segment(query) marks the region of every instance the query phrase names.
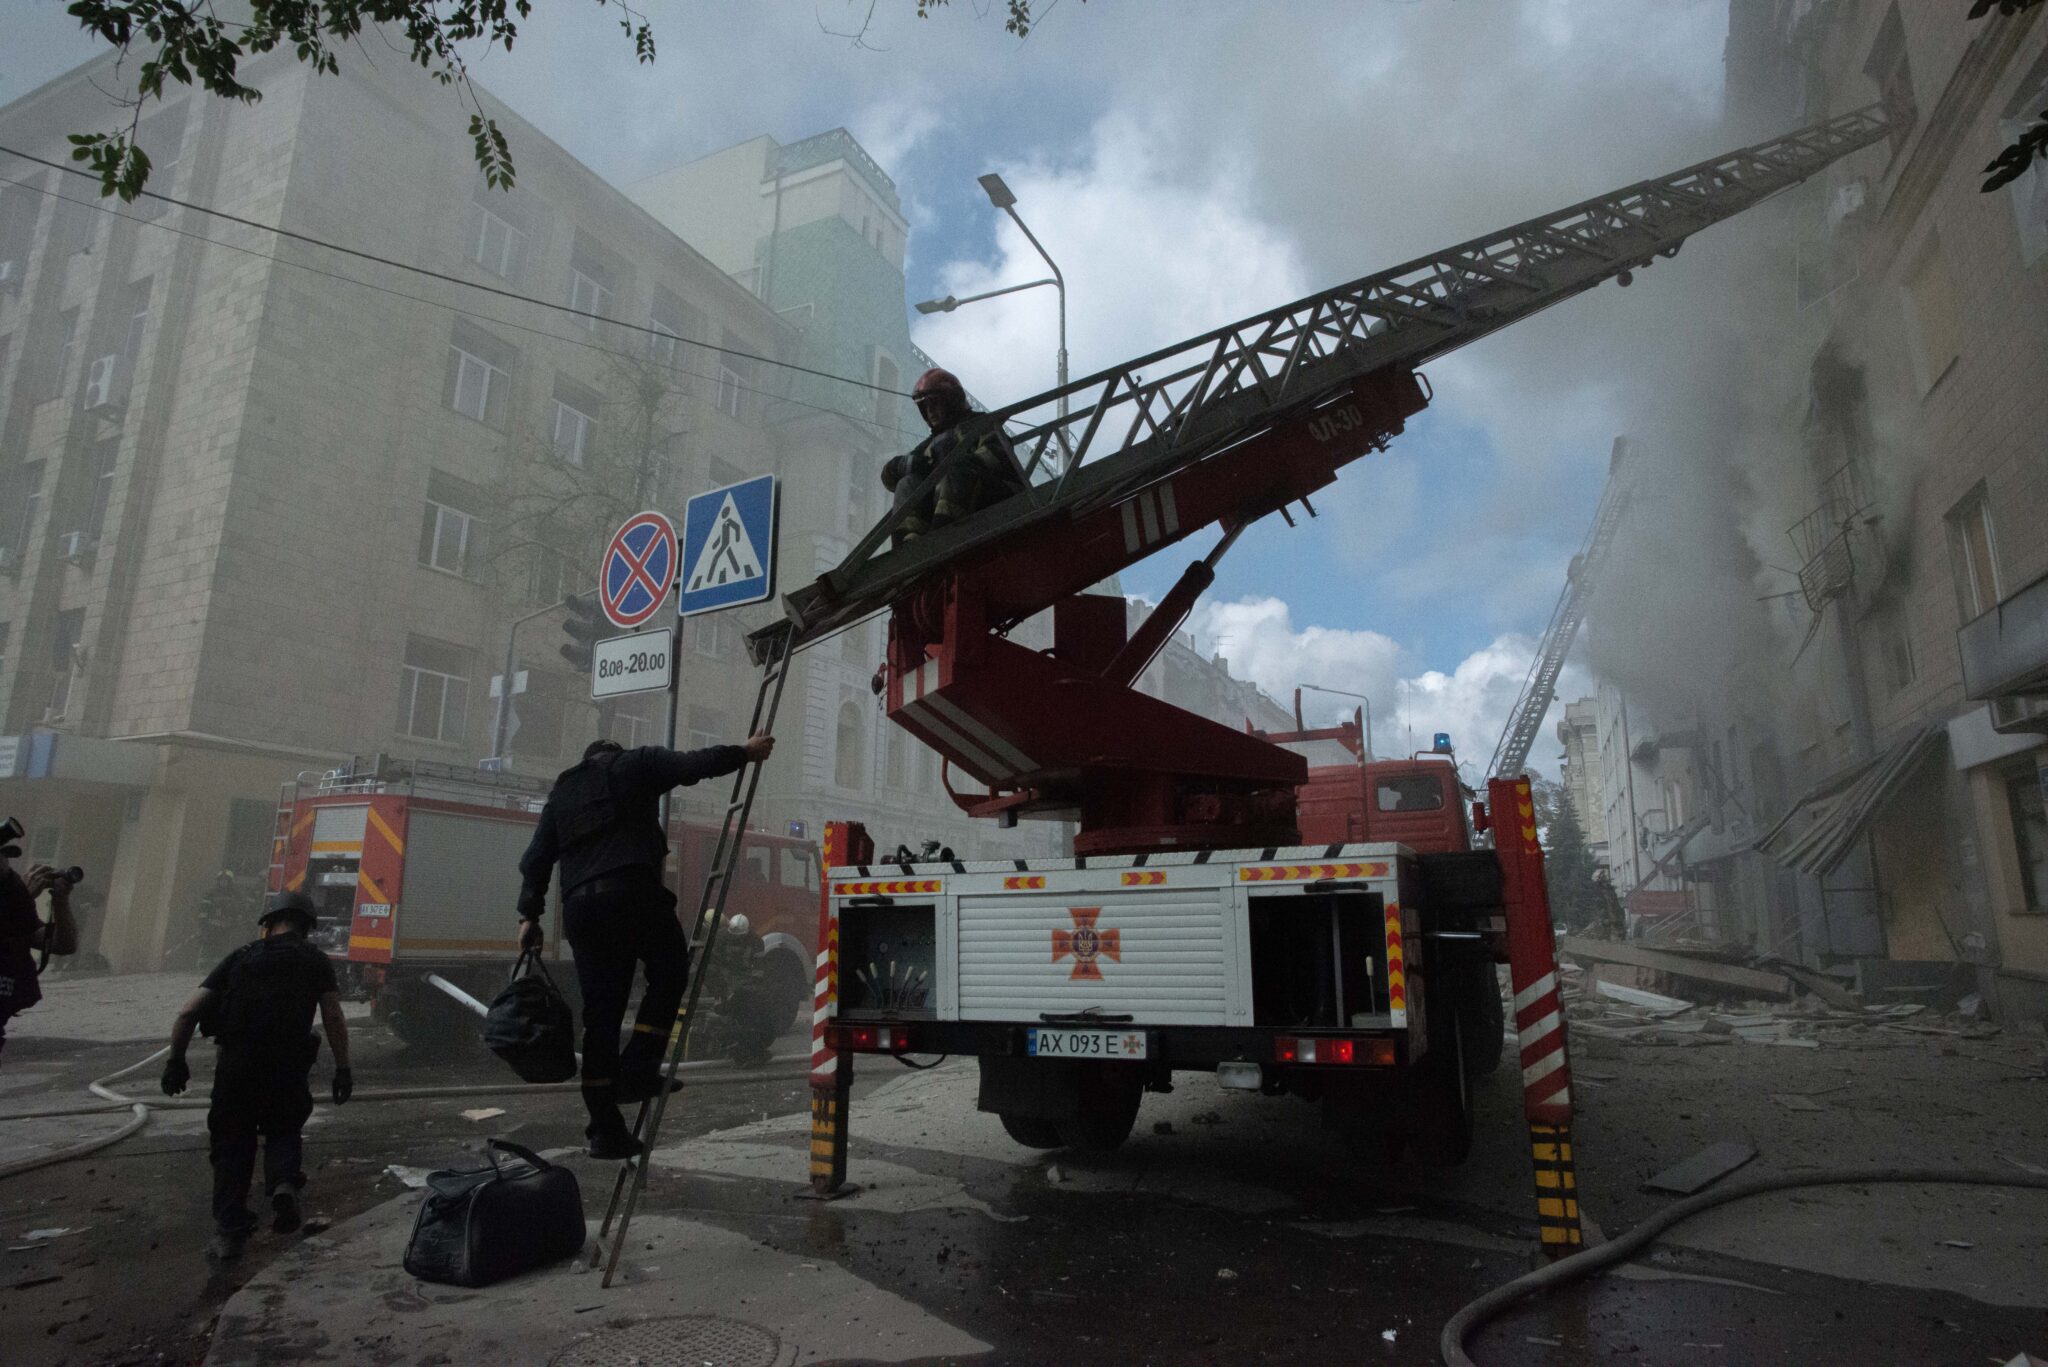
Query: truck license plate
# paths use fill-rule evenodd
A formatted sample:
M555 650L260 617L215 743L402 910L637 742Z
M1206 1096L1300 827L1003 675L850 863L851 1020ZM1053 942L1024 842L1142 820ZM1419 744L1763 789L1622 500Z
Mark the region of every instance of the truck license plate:
M1117 1031L1081 1029L1030 1028L1027 1032L1027 1054L1040 1057L1112 1059L1143 1059L1147 1057L1147 1037L1144 1031Z

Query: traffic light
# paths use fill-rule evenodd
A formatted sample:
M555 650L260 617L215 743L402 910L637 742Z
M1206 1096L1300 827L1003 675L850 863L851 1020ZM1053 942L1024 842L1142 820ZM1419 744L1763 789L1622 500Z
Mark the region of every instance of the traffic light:
M587 675L592 669L594 643L616 634L600 608L597 593L593 591L569 597L563 605L568 609L562 627L569 640L559 648L562 657Z

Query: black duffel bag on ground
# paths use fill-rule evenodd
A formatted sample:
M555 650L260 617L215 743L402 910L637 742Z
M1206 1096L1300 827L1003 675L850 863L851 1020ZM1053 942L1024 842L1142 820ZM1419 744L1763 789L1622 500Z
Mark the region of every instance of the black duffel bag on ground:
M404 1257L404 1270L422 1280L468 1287L481 1287L579 1254L585 1242L585 1220L579 1186L575 1174L514 1143L494 1138L488 1141L489 1167L472 1170L447 1170L431 1173ZM521 1163L500 1164L496 1149L514 1155Z
M484 1043L529 1083L560 1083L576 1077L573 1010L553 983L536 952L523 951L514 964L511 982L494 997L483 1026ZM522 972L530 962L533 972Z

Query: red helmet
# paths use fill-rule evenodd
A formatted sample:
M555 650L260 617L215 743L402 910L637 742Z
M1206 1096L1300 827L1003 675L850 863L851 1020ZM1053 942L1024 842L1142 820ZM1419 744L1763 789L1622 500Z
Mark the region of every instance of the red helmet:
M924 372L915 383L912 392L913 401L921 406L927 399L942 399L950 405L965 408L967 401L964 387L956 376L941 368L934 367Z

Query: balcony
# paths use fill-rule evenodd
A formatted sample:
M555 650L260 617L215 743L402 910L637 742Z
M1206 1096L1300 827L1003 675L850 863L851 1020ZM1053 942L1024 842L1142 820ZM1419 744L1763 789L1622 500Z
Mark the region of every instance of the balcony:
M1980 700L2048 692L2048 575L2044 575L1957 630L1966 696Z

